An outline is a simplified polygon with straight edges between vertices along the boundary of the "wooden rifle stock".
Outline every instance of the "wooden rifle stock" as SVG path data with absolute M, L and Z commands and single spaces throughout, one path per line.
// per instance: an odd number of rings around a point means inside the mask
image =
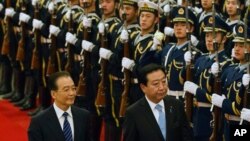
M 220 138 L 219 136 L 221 131 L 222 119 L 221 108 L 220 108 L 216 106 L 214 106 L 213 113 L 214 113 L 213 116 L 213 126 L 214 124 L 213 128 L 212 135 L 211 135 L 209 140 L 212 141 L 216 141 Z M 219 76 L 215 77 L 215 82 L 213 88 L 214 88 L 214 92 L 218 94 L 221 94 L 221 80 Z
M 57 55 L 56 46 L 56 37 L 53 35 L 51 35 L 51 43 L 50 54 L 48 62 L 48 66 L 47 68 L 46 75 L 49 76 L 54 73 L 58 71 L 59 70 L 58 67 Z M 56 14 L 55 10 L 54 10 L 51 16 L 51 21 L 52 25 L 56 25 Z
M 212 135 L 211 135 L 209 140 L 212 141 L 216 141 L 220 139 L 222 134 L 221 134 L 222 116 L 221 109 L 219 107 L 215 106 L 214 105 L 213 114 L 213 128 Z M 216 61 L 219 65 L 218 47 L 218 44 L 216 40 L 215 25 L 215 4 L 214 0 L 213 0 L 212 5 L 213 5 L 212 9 L 213 23 L 213 45 L 214 49 L 217 53 L 216 54 Z M 214 84 L 213 89 L 214 89 L 214 93 L 221 95 L 221 86 L 220 71 L 214 79 L 216 81 L 212 84 Z
M 130 85 L 130 81 L 131 77 L 129 76 L 131 76 L 130 71 L 124 68 L 124 89 L 122 95 L 120 109 L 119 115 L 120 117 L 124 117 L 125 115 L 126 110 L 128 103 L 128 97 Z M 128 42 L 124 44 L 124 57 L 128 57 L 129 58 L 130 56 L 129 51 L 129 47 Z
M 26 25 L 24 22 L 21 22 L 21 38 L 18 43 L 18 48 L 16 56 L 16 60 L 19 61 L 24 61 L 25 51 L 25 47 L 24 49 L 25 43 L 27 30 Z M 20 1 L 21 11 L 25 13 L 26 9 L 24 2 L 22 0 Z
M 74 54 L 73 49 L 71 44 L 67 43 L 67 52 L 68 56 L 66 65 L 65 66 L 65 70 L 69 72 L 72 72 L 72 70 L 74 62 Z M 68 31 L 72 33 L 73 33 L 73 23 L 72 25 L 73 21 L 72 15 L 73 17 L 72 12 L 72 10 L 70 13 L 70 17 L 68 23 Z M 70 9 L 71 10 L 71 6 Z
M 5 31 L 6 31 L 4 37 L 2 46 L 1 50 L 1 54 L 4 55 L 8 55 L 10 51 L 10 34 L 12 30 L 12 26 L 13 26 L 11 22 L 10 23 L 10 18 L 6 16 L 6 20 L 5 18 L 6 21 L 5 28 L 6 26 Z M 9 7 L 11 7 L 11 0 L 6 0 L 6 5 L 7 9 Z
M 107 60 L 103 59 L 101 59 L 101 80 L 98 86 L 97 96 L 95 101 L 95 105 L 98 107 L 104 107 L 106 106 L 106 102 L 105 95 L 107 87 L 106 83 L 108 80 L 107 71 L 106 73 L 107 69 L 106 70 L 107 66 Z M 107 39 L 105 34 L 103 35 L 101 35 L 101 46 L 105 48 L 107 48 Z
M 185 10 L 186 24 L 187 32 L 186 32 L 188 43 L 188 50 L 191 54 L 191 60 L 190 64 L 187 64 L 186 67 L 186 79 L 187 81 L 191 81 L 192 83 L 192 77 L 193 79 L 192 72 L 194 71 L 192 71 L 194 67 L 193 62 L 191 46 L 191 36 L 190 29 L 188 29 L 188 21 L 189 17 L 188 12 L 189 0 L 186 0 L 185 2 L 186 6 Z M 191 124 L 192 120 L 193 108 L 193 94 L 186 92 L 185 97 L 185 101 L 186 113 L 188 120 Z
M 89 73 L 90 67 L 90 53 L 86 51 L 84 53 L 84 66 L 82 71 L 80 75 L 77 89 L 77 95 L 85 96 L 86 94 L 86 78 L 88 71 Z M 84 28 L 84 33 L 83 31 L 84 37 L 84 39 L 87 40 L 89 39 L 89 31 L 91 31 L 86 28 Z
M 186 114 L 189 122 L 192 122 L 193 106 L 193 94 L 186 92 L 185 97 L 186 102 L 185 104 L 186 110 Z M 192 73 L 192 64 L 190 64 L 186 66 L 186 80 L 188 81 L 192 81 L 193 76 Z
M 33 49 L 32 58 L 31 65 L 31 69 L 39 69 L 41 64 L 40 65 L 39 56 L 39 48 L 41 44 L 41 35 L 39 30 L 35 29 L 34 37 L 35 39 L 35 48 Z M 34 17 L 35 19 L 39 19 L 39 9 L 38 5 L 35 6 Z

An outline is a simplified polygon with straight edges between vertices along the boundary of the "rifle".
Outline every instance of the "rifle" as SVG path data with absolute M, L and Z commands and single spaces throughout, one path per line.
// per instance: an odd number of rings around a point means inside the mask
M 186 103 L 185 101 L 186 113 L 187 117 L 189 122 L 191 123 L 192 122 L 193 106 L 193 94 L 192 94 L 188 92 L 186 92 L 185 97 Z M 191 36 L 190 29 L 188 27 L 189 23 L 188 22 L 188 8 L 189 0 L 186 0 L 185 16 L 186 18 L 186 31 L 188 43 L 188 50 L 191 54 L 192 56 L 191 45 Z M 191 62 L 188 64 L 186 64 L 186 80 L 188 81 L 192 81 L 193 76 L 192 73 L 194 68 L 193 61 L 192 59 Z
M 166 15 L 166 27 L 170 27 L 171 25 L 171 19 L 170 14 L 171 16 L 171 11 L 170 9 L 169 13 L 165 13 Z M 166 35 L 165 38 L 165 42 L 167 45 L 170 41 L 170 37 Z M 171 9 L 172 6 L 170 5 L 170 1 L 168 4 L 169 4 Z M 159 28 L 158 29 L 159 31 Z
M 101 80 L 98 86 L 97 96 L 95 101 L 95 105 L 98 107 L 103 108 L 106 106 L 106 100 L 105 98 L 107 86 L 106 82 L 108 81 L 107 66 L 107 62 L 108 64 L 107 60 L 103 59 L 100 59 L 101 71 Z M 103 34 L 100 35 L 101 43 L 101 47 L 106 48 L 107 48 L 107 38 L 106 31 L 107 33 L 106 29 L 105 29 Z M 102 21 L 101 21 L 105 26 L 104 20 L 104 16 L 102 16 Z M 100 11 L 102 11 L 101 9 Z
M 77 90 L 77 94 L 83 96 L 87 95 L 86 94 L 86 75 L 87 77 L 89 70 L 90 72 L 90 53 L 86 51 L 84 53 L 84 63 L 82 71 L 79 77 L 79 80 Z M 84 26 L 83 33 L 84 40 L 89 40 L 89 35 L 91 31 L 91 28 L 87 28 L 85 27 Z M 88 7 L 88 3 L 86 2 L 84 2 L 84 8 L 87 8 Z M 86 13 L 85 12 L 86 17 L 88 17 Z
M 21 62 L 24 61 L 25 51 L 25 47 L 24 49 L 26 37 L 27 35 L 27 31 L 26 24 L 23 22 L 19 23 L 21 24 L 21 37 L 18 43 L 18 48 L 16 56 L 16 60 Z M 21 11 L 25 13 L 26 9 L 25 5 L 24 0 L 20 0 L 20 3 Z
M 56 36 L 52 35 L 50 35 L 51 41 L 50 55 L 49 57 L 47 70 L 46 72 L 46 76 L 49 76 L 54 73 L 60 70 L 58 65 L 59 65 L 57 58 L 57 52 L 56 47 L 57 49 L 56 42 Z M 51 12 L 51 23 L 52 25 L 56 25 L 56 9 L 58 8 L 54 8 L 54 10 L 49 12 Z
M 10 22 L 10 17 L 7 17 L 6 15 L 5 20 L 6 24 L 5 25 L 5 33 L 2 46 L 1 50 L 1 54 L 4 55 L 8 55 L 10 51 L 10 40 L 11 32 L 13 32 L 13 25 L 11 21 Z M 6 0 L 6 6 L 7 8 L 11 7 L 11 0 Z
M 248 10 L 250 9 L 247 9 L 247 10 L 244 17 L 244 28 L 245 30 L 244 35 L 244 39 L 245 55 L 245 59 L 248 64 L 247 69 L 247 73 L 250 74 L 250 63 L 249 65 L 250 57 L 250 53 L 248 48 L 247 47 L 247 40 L 248 24 L 247 26 L 248 20 L 247 18 L 248 14 Z M 250 91 L 249 84 L 246 88 L 246 89 L 243 96 L 243 107 L 246 108 L 250 108 L 248 107 L 250 104 L 250 99 L 249 94 L 250 96 Z M 241 126 L 243 122 L 243 119 L 241 119 L 240 124 Z
M 218 140 L 220 135 L 222 122 L 222 117 L 221 110 L 220 108 L 213 105 L 211 107 L 211 111 L 213 111 L 213 130 L 209 140 L 211 141 L 215 141 Z M 213 25 L 213 29 L 212 27 L 213 33 L 213 46 L 216 52 L 216 61 L 219 65 L 218 51 L 218 47 L 219 48 L 216 40 L 215 25 L 215 1 L 213 0 L 212 5 L 213 5 L 212 9 Z M 220 72 L 215 76 L 214 80 L 215 82 L 213 84 L 214 93 L 221 95 L 221 85 Z
M 37 29 L 35 29 L 34 37 L 35 39 L 35 48 L 33 49 L 32 58 L 31 65 L 31 69 L 39 69 L 41 64 L 39 60 L 40 56 L 39 55 L 39 47 L 41 44 L 41 35 L 39 30 Z M 39 19 L 39 4 L 37 3 L 35 7 L 34 16 L 35 19 Z
M 69 72 L 72 72 L 72 69 L 74 65 L 73 66 L 74 62 L 74 54 L 73 50 L 72 45 L 66 42 L 67 52 L 68 50 L 68 55 L 67 62 L 65 66 L 65 70 Z M 70 15 L 68 21 L 68 32 L 74 33 L 73 32 L 73 18 L 71 5 L 71 1 L 69 1 L 70 11 Z
M 120 108 L 119 115 L 120 117 L 124 117 L 125 116 L 125 112 L 128 104 L 128 97 L 130 85 L 131 74 L 129 70 L 125 68 L 123 69 L 124 75 L 124 89 L 122 93 Z M 123 45 L 124 45 L 124 57 L 130 58 L 130 54 L 129 49 L 128 41 L 125 41 Z M 123 29 L 124 27 L 126 31 L 127 30 L 126 13 L 124 13 L 123 4 L 122 2 L 122 18 L 124 22 Z

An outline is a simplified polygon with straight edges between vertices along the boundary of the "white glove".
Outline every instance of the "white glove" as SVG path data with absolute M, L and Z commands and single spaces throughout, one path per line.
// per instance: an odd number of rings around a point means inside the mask
M 155 41 L 154 42 L 154 43 L 161 44 L 162 40 L 163 40 L 165 35 L 161 32 L 157 31 L 156 31 L 154 35 L 154 40 L 157 40 Z
M 218 62 L 214 62 L 211 67 L 211 72 L 213 75 L 217 75 L 219 71 L 219 66 Z
M 89 52 L 93 52 L 92 51 L 95 45 L 91 42 L 84 40 L 82 42 L 82 48 L 87 51 Z
M 163 9 L 166 14 L 168 14 L 170 11 L 170 5 L 168 4 L 166 4 Z
M 83 26 L 87 28 L 90 28 L 92 25 L 92 20 L 89 18 L 87 18 L 86 15 L 83 19 Z
M 71 10 L 68 10 L 65 16 L 66 16 L 66 19 L 70 19 L 71 14 Z
M 122 60 L 122 67 L 123 67 L 131 71 L 132 71 L 134 66 L 135 66 L 135 64 L 134 60 L 132 60 L 126 57 L 123 57 Z
M 99 52 L 99 56 L 104 59 L 109 60 L 111 56 L 113 53 L 109 50 L 104 48 L 100 48 Z
M 245 6 L 248 7 L 250 4 L 250 0 L 248 0 L 245 2 Z
M 32 5 L 35 7 L 38 2 L 38 0 L 32 0 Z
M 232 48 L 231 57 L 234 58 L 235 56 L 235 52 L 234 48 Z
M 50 25 L 49 30 L 50 34 L 55 35 L 53 36 L 57 36 L 58 35 L 60 31 L 59 27 L 52 25 Z
M 172 37 L 173 37 L 174 33 L 174 29 L 170 27 L 165 27 L 164 30 L 165 35 Z
M 33 27 L 33 28 L 38 29 L 40 30 L 44 24 L 42 21 L 35 19 L 34 18 L 32 23 Z
M 28 23 L 28 21 L 29 21 L 31 17 L 25 13 L 21 12 L 19 16 L 19 21 L 26 23 Z
M 250 121 L 250 109 L 244 108 L 243 108 L 241 112 L 241 117 L 240 115 L 241 119 L 248 121 L 249 123 Z
M 2 11 L 3 7 L 3 6 L 0 2 L 0 13 Z
M 48 10 L 51 12 L 55 11 L 54 10 L 54 6 L 55 7 L 53 2 L 50 2 L 48 6 Z
M 249 84 L 250 78 L 250 75 L 248 74 L 244 74 L 242 78 L 242 83 L 246 88 Z
M 185 92 L 188 92 L 194 95 L 196 95 L 196 92 L 199 86 L 196 84 L 190 81 L 185 81 L 184 86 L 184 88 L 183 88 Z
M 123 44 L 124 43 L 128 42 L 129 36 L 128 31 L 125 29 L 123 29 L 120 35 L 120 40 Z
M 12 7 L 10 8 L 6 8 L 5 11 L 5 16 L 12 17 L 13 17 L 15 13 L 16 13 Z
M 225 95 L 223 95 L 221 96 L 215 93 L 213 94 L 212 95 L 212 104 L 216 106 L 221 108 L 222 106 L 222 104 L 225 98 Z
M 100 34 L 103 34 L 105 29 L 105 26 L 103 22 L 100 22 L 98 25 L 98 30 Z
M 186 51 L 188 52 L 185 52 L 184 57 L 184 61 L 185 59 L 186 64 L 190 64 L 191 63 L 192 55 L 190 51 Z
M 197 46 L 199 42 L 199 40 L 193 35 L 191 35 L 191 41 L 192 45 Z
M 71 43 L 69 44 L 75 45 L 75 44 L 77 40 L 76 36 L 69 32 L 66 33 L 66 39 L 65 37 L 66 42 Z
M 202 12 L 202 8 L 195 7 L 194 10 L 197 14 L 201 13 Z

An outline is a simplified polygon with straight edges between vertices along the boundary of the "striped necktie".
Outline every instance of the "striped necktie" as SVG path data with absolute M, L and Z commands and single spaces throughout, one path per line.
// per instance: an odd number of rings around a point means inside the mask
M 69 123 L 67 117 L 69 114 L 66 112 L 64 112 L 63 115 L 65 119 L 64 122 L 63 127 L 63 131 L 65 139 L 65 141 L 73 141 L 72 136 L 72 131 Z

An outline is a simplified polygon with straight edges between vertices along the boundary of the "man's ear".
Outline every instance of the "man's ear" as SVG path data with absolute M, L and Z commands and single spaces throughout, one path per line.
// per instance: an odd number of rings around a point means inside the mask
M 52 90 L 50 92 L 51 94 L 51 96 L 54 100 L 56 97 L 56 91 Z
M 159 17 L 157 16 L 156 15 L 155 22 L 153 23 L 157 24 L 159 21 Z
M 140 83 L 140 87 L 144 94 L 145 94 L 146 90 L 146 88 L 147 86 L 142 83 Z

